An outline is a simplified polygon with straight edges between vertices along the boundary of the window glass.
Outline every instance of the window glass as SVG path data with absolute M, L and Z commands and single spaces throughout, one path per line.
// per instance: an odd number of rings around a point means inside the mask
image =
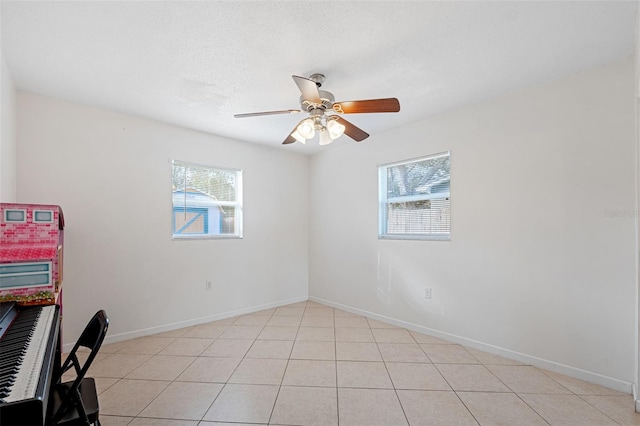
M 218 238 L 225 237 L 242 238 L 242 170 L 217 168 L 174 160 L 172 164 L 172 202 L 173 208 L 172 215 L 173 237 L 178 239 L 183 238 Z
M 379 238 L 444 239 L 450 239 L 450 152 L 379 166 L 379 198 L 380 211 Z

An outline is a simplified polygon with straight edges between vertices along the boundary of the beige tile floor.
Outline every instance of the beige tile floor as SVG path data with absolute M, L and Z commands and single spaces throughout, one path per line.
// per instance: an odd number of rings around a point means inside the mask
M 160 426 L 269 425 L 369 426 L 422 425 L 640 425 L 640 414 L 634 414 L 632 396 L 561 375 L 309 301 L 115 344 L 104 345 L 89 372 L 98 381 L 102 425 Z

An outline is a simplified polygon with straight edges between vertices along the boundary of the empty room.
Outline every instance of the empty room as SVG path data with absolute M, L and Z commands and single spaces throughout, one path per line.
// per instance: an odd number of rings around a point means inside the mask
M 449 425 L 640 425 L 638 327 L 639 92 L 638 5 L 637 1 L 3 1 L 0 8 L 0 423 L 4 426 L 82 424 L 147 426 L 294 425 L 342 426 Z M 12 360 L 6 347 L 28 316 L 38 337 L 24 340 L 24 355 Z M 17 384 L 27 372 L 38 379 L 19 397 Z

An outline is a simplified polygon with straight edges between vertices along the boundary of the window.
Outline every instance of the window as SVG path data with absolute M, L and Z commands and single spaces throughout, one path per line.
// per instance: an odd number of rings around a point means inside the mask
M 27 221 L 26 209 L 18 209 L 8 208 L 4 210 L 4 222 L 19 223 L 26 223 Z
M 172 165 L 172 223 L 174 239 L 205 238 L 242 238 L 242 170 L 217 168 L 173 160 Z
M 51 210 L 42 210 L 34 209 L 33 214 L 33 222 L 36 223 L 53 223 L 54 219 L 54 212 Z
M 379 238 L 404 239 L 437 239 L 448 240 L 450 236 L 450 152 L 379 166 Z

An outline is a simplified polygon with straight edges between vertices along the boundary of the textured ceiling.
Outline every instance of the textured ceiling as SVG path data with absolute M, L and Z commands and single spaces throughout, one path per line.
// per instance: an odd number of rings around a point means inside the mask
M 285 146 L 280 144 L 303 114 L 234 119 L 233 113 L 299 108 L 299 92 L 290 75 L 308 76 L 319 71 L 327 76 L 322 88 L 331 91 L 338 100 L 398 97 L 402 108 L 398 114 L 361 114 L 345 117 L 372 135 L 463 105 L 478 102 L 504 92 L 631 56 L 634 52 L 636 1 L 488 2 L 397 2 L 290 1 L 250 2 L 124 1 L 110 2 L 4 1 L 0 2 L 2 50 L 18 89 L 153 119 L 232 138 L 310 154 L 329 147 L 318 147 L 317 140 Z M 355 143 L 344 135 L 332 145 Z

